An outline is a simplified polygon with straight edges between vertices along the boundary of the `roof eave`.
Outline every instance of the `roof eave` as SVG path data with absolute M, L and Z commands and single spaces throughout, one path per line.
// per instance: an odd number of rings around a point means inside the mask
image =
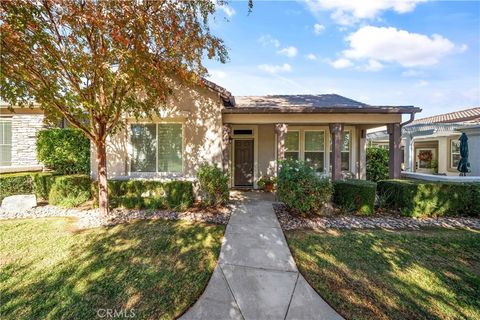
M 280 108 L 272 107 L 232 107 L 223 109 L 222 113 L 233 114 L 237 113 L 246 114 L 260 114 L 264 113 L 270 114 L 274 113 L 285 114 L 310 113 L 312 114 L 319 113 L 353 113 L 364 114 L 368 113 L 387 114 L 408 114 L 421 112 L 423 109 L 411 106 L 380 106 L 356 107 L 351 108 L 345 107 L 337 107 L 333 106 L 331 107 L 324 107 L 320 108 L 310 107 Z

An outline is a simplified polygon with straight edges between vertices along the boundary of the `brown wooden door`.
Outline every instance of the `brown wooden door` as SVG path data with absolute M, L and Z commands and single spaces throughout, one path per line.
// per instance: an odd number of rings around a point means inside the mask
M 253 145 L 254 147 L 253 140 L 234 140 L 234 164 L 235 168 L 234 173 L 234 182 L 235 186 L 253 187 L 253 168 L 254 166 Z

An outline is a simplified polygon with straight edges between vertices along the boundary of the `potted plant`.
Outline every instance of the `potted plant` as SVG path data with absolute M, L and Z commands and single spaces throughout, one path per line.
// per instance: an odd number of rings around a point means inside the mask
M 265 191 L 266 192 L 271 192 L 275 189 L 274 188 L 276 182 L 276 178 L 274 177 L 266 176 L 262 176 L 257 182 L 258 187 Z

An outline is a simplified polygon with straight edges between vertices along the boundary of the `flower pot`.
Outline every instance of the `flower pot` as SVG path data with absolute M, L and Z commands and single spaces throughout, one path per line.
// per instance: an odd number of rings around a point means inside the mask
M 264 191 L 267 192 L 272 192 L 274 187 L 273 183 L 265 183 L 264 187 Z

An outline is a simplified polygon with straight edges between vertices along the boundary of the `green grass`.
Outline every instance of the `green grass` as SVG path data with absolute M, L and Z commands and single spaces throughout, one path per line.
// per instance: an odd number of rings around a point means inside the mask
M 0 222 L 0 319 L 95 319 L 99 309 L 125 310 L 136 313 L 134 319 L 170 319 L 178 316 L 200 296 L 216 264 L 225 227 L 196 223 L 165 221 L 161 220 L 141 221 L 108 228 L 100 228 L 78 231 L 74 229 L 73 221 L 61 217 L 35 220 L 13 220 Z
M 480 319 L 480 232 L 464 230 L 431 229 L 419 231 L 333 231 L 326 233 L 307 231 L 296 231 L 287 233 L 288 242 L 300 271 L 321 296 L 342 315 L 348 319 Z

